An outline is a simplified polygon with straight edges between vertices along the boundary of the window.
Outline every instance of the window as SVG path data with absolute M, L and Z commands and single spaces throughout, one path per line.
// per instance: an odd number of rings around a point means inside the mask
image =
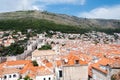
M 43 80 L 46 80 L 44 77 Z
M 23 67 L 19 67 L 20 71 L 22 68 Z
M 6 77 L 8 76 L 4 76 L 4 79 L 8 78 Z
M 11 78 L 11 75 L 9 75 L 9 78 Z
M 51 80 L 50 76 L 48 80 Z
M 59 77 L 62 77 L 62 71 L 60 69 L 59 73 Z
M 79 60 L 75 60 L 75 64 L 79 64 Z
M 13 77 L 16 77 L 16 74 L 14 74 Z

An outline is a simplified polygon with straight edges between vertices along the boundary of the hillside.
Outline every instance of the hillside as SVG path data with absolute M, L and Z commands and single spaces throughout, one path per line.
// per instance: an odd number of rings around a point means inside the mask
M 116 32 L 120 32 L 120 20 L 112 20 L 98 19 L 94 19 L 80 18 L 73 16 L 69 16 L 64 14 L 60 14 L 50 13 L 46 11 L 42 12 L 38 11 L 18 11 L 14 12 L 10 12 L 4 13 L 0 13 L 0 29 L 6 30 L 7 29 L 11 29 L 24 30 L 29 28 L 36 29 L 39 31 L 43 31 L 50 30 L 66 32 L 81 33 L 85 31 L 89 31 L 93 30 L 104 31 L 110 33 L 112 33 L 109 31 Z

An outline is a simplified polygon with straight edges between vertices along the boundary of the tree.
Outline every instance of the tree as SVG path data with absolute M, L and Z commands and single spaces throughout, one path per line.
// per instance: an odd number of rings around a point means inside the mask
M 115 75 L 112 75 L 111 78 L 111 80 L 116 80 L 116 79 Z
M 30 80 L 34 80 L 29 78 L 31 77 L 28 76 L 25 76 L 24 80 Z
M 119 80 L 120 78 L 120 72 L 119 72 L 115 74 L 114 73 L 111 77 L 111 80 Z
M 45 45 L 44 45 L 40 48 L 37 50 L 48 50 L 52 49 L 51 45 L 47 44 Z
M 34 66 L 38 66 L 38 64 L 36 60 L 32 61 L 32 62 Z
M 24 51 L 24 47 L 22 46 L 18 43 L 13 43 L 8 47 L 3 47 L 2 52 L 4 55 L 4 56 L 7 55 L 15 55 L 22 54 Z

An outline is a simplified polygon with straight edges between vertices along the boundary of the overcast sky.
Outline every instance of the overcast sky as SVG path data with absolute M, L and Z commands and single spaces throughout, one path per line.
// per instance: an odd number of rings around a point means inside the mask
M 45 10 L 51 12 L 63 14 L 66 14 L 80 17 L 89 18 L 97 18 L 114 19 L 120 19 L 120 0 L 0 0 L 0 12 L 6 12 L 22 10 L 43 10 L 41 11 Z

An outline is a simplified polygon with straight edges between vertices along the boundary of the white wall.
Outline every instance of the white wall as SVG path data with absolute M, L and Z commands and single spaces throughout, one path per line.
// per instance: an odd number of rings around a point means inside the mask
M 56 78 L 57 80 L 60 79 L 59 72 L 59 71 L 63 71 L 62 70 L 61 68 L 56 68 L 58 67 L 55 68 Z
M 95 69 L 92 69 L 93 77 L 94 80 L 107 80 L 107 75 L 103 73 L 102 72 Z
M 63 80 L 88 80 L 88 65 L 76 65 L 72 66 L 64 66 L 63 69 Z
M 38 76 L 36 76 L 36 80 L 50 80 L 54 80 L 54 75 L 52 74 L 50 75 Z M 44 79 L 44 78 L 45 78 L 46 79 Z M 49 78 L 50 78 L 51 79 L 49 79 Z
M 13 73 L 11 74 L 4 74 L 3 77 L 4 78 L 0 80 L 3 80 L 18 80 L 20 76 L 19 73 Z M 15 77 L 12 75 L 17 75 Z M 5 75 L 6 77 L 6 79 L 4 77 Z M 11 76 L 11 77 L 10 78 L 10 76 Z
M 32 50 L 32 45 L 30 44 L 31 45 L 27 45 L 27 50 Z

